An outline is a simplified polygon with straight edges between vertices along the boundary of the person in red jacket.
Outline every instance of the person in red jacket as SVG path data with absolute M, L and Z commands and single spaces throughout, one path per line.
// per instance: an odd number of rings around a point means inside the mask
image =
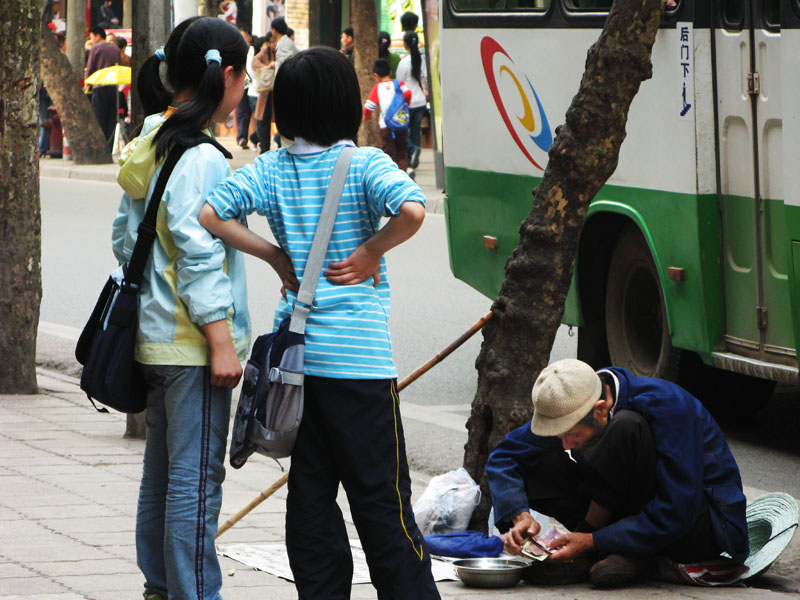
M 403 82 L 390 78 L 390 65 L 386 59 L 377 59 L 373 66 L 373 73 L 376 79 L 376 83 L 365 102 L 363 117 L 366 122 L 375 110 L 379 109 L 380 148 L 397 164 L 400 169 L 406 171 L 413 180 L 414 172 L 409 167 L 409 162 L 407 152 L 409 121 L 409 111 L 408 104 L 411 100 L 412 92 Z

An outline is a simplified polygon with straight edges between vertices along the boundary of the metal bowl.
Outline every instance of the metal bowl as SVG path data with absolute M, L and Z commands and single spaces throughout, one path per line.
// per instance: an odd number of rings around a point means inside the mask
M 529 562 L 514 558 L 470 558 L 468 559 L 460 559 L 453 562 L 456 575 L 466 586 L 485 588 L 502 588 L 517 585 L 521 579 L 523 570 L 530 566 Z

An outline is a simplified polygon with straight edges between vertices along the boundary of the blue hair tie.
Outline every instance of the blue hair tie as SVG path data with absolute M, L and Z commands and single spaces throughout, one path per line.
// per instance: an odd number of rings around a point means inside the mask
M 166 60 L 166 56 L 163 45 L 155 51 L 154 55 L 162 62 Z
M 221 66 L 222 60 L 220 52 L 216 49 L 209 49 L 205 55 L 205 59 L 207 66 L 211 62 L 215 62 Z

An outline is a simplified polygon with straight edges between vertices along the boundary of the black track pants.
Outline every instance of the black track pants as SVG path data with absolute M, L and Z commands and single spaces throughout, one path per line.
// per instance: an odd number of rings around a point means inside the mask
M 290 563 L 301 600 L 341 599 L 351 597 L 352 559 L 342 514 L 336 502 L 340 481 L 345 489 L 356 528 L 366 555 L 372 581 L 380 600 L 427 600 L 440 598 L 431 574 L 430 556 L 414 520 L 410 499 L 410 483 L 395 380 L 346 380 L 306 376 L 304 416 L 292 456 L 287 498 L 286 539 Z

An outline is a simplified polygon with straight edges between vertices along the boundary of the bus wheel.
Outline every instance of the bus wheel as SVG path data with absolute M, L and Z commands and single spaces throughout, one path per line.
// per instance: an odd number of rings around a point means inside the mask
M 630 229 L 622 234 L 612 256 L 609 269 L 606 293 L 606 325 L 609 353 L 613 365 L 627 368 L 636 375 L 673 380 L 677 379 L 679 364 L 679 350 L 673 348 L 667 324 L 666 310 L 657 271 L 647 244 L 638 230 Z

